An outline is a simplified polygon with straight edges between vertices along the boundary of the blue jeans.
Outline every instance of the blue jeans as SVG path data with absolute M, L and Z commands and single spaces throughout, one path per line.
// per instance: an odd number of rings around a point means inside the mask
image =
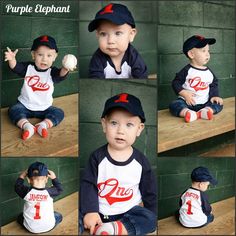
M 61 222 L 63 218 L 61 214 L 58 212 L 54 211 L 55 223 L 55 225 L 53 229 Z M 27 230 L 24 225 L 23 223 L 24 221 L 23 213 L 22 213 L 18 216 L 17 221 L 17 222 Z
M 55 126 L 59 124 L 64 118 L 64 113 L 62 109 L 55 107 L 51 106 L 47 109 L 43 111 L 32 111 L 26 108 L 22 103 L 18 102 L 16 104 L 9 108 L 8 113 L 10 120 L 15 124 L 17 124 L 18 121 L 22 119 L 34 118 L 45 119 L 49 119 L 53 124 L 53 126 Z
M 223 109 L 223 105 L 220 105 L 216 103 L 211 103 L 209 100 L 207 103 L 203 104 L 192 105 L 188 105 L 184 99 L 180 98 L 177 98 L 179 99 L 173 101 L 169 106 L 169 109 L 172 115 L 179 117 L 180 116 L 180 112 L 184 109 L 187 108 L 191 110 L 196 111 L 196 112 L 205 107 L 209 107 L 213 110 L 213 114 L 217 114 L 218 113 Z
M 120 220 L 128 232 L 128 235 L 144 235 L 148 233 L 150 233 L 156 230 L 157 224 L 157 216 L 151 211 L 146 208 L 138 206 L 135 206 L 128 211 L 122 214 L 104 217 L 104 215 L 100 214 L 101 220 L 102 218 L 103 223 L 115 221 Z M 81 233 L 84 231 L 83 222 L 83 217 L 80 213 L 79 222 L 80 233 Z

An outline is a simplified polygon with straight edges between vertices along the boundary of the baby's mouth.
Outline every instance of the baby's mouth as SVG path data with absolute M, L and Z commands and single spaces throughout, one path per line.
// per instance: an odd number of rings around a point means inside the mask
M 124 142 L 125 140 L 121 138 L 115 138 L 116 141 L 120 142 Z

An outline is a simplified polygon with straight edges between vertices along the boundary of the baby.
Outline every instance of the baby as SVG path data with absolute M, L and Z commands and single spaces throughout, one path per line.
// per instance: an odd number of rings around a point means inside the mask
M 184 67 L 181 71 L 177 73 L 175 78 L 172 82 L 172 86 L 176 94 L 179 95 L 179 98 L 171 103 L 169 107 L 171 113 L 175 116 L 184 117 L 186 122 L 190 122 L 194 121 L 198 119 L 203 119 L 210 120 L 213 118 L 213 114 L 219 113 L 223 108 L 223 99 L 219 96 L 218 85 L 218 81 L 216 77 L 212 71 L 206 65 L 210 59 L 209 45 L 213 44 L 217 41 L 213 38 L 207 38 L 198 35 L 194 35 L 186 40 L 183 45 L 183 51 L 186 56 L 189 59 L 190 63 Z
M 62 215 L 59 213 L 54 211 L 53 202 L 53 198 L 61 194 L 63 190 L 60 181 L 52 170 L 48 170 L 47 166 L 43 163 L 39 162 L 33 162 L 27 170 L 23 171 L 17 179 L 15 185 L 15 190 L 18 195 L 24 200 L 24 206 L 23 213 L 19 215 L 17 221 L 21 225 L 29 231 L 33 233 L 41 233 L 49 231 L 62 221 Z M 47 182 L 49 177 L 52 182 L 52 187 L 46 187 Z M 25 178 L 27 178 L 28 182 L 31 186 L 24 185 Z
M 96 30 L 96 35 L 98 40 L 99 48 L 94 54 L 90 62 L 89 69 L 89 77 L 94 78 L 147 78 L 147 68 L 143 60 L 135 48 L 130 44 L 133 42 L 137 32 L 135 25 L 134 19 L 131 13 L 126 6 L 119 4 L 111 3 L 106 6 L 97 12 L 95 19 L 90 22 L 88 29 L 91 32 Z
M 16 104 L 9 108 L 9 114 L 10 120 L 22 130 L 22 139 L 26 140 L 32 137 L 36 132 L 45 139 L 48 135 L 48 131 L 47 129 L 57 125 L 64 119 L 64 113 L 62 109 L 52 106 L 53 100 L 52 96 L 54 89 L 54 84 L 65 80 L 68 73 L 76 68 L 77 60 L 74 61 L 72 67 L 70 63 L 68 63 L 68 57 L 65 56 L 63 60 L 63 65 L 61 69 L 52 66 L 57 56 L 58 50 L 55 39 L 48 35 L 44 35 L 35 39 L 31 48 L 31 55 L 34 62 L 17 62 L 16 59 L 17 49 L 13 52 L 9 47 L 5 53 L 5 61 L 8 61 L 9 66 L 13 72 L 24 78 L 24 81 L 18 101 Z M 34 126 L 28 119 L 34 117 L 43 120 Z

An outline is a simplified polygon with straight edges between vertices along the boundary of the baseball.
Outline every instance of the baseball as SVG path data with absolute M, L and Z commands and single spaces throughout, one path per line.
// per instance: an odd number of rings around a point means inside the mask
M 63 67 L 71 71 L 75 69 L 77 64 L 77 59 L 74 55 L 70 54 L 66 54 L 68 55 L 65 55 L 62 61 L 62 63 Z

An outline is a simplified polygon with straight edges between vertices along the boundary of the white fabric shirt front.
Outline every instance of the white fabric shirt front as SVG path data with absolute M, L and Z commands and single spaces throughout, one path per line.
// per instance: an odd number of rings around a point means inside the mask
M 33 188 L 27 194 L 24 198 L 25 202 L 24 204 L 24 208 L 23 212 L 24 220 L 23 224 L 30 232 L 35 233 L 40 233 L 48 231 L 52 229 L 55 225 L 55 220 L 53 204 L 53 198 L 51 198 L 47 190 L 38 190 Z
M 51 68 L 45 71 L 37 71 L 33 65 L 28 65 L 27 71 L 24 79 L 24 83 L 22 87 L 20 97 L 19 95 L 18 100 L 28 109 L 34 111 L 43 111 L 50 107 L 52 105 L 53 99 L 52 95 L 54 90 L 54 87 L 51 75 Z
M 209 86 L 213 81 L 214 77 L 212 73 L 209 69 L 203 70 L 191 67 L 188 71 L 188 75 L 186 76 L 186 80 L 184 84 L 183 83 L 183 88 L 187 90 L 191 91 L 195 94 L 194 99 L 196 104 L 204 104 L 208 101 L 209 97 Z
M 123 213 L 129 210 L 133 207 L 141 203 L 141 194 L 139 189 L 139 185 L 141 177 L 142 171 L 142 166 L 134 159 L 128 164 L 124 166 L 120 166 L 112 164 L 109 160 L 105 157 L 99 165 L 98 170 L 98 177 L 97 184 L 98 188 L 99 206 L 99 211 L 104 215 L 114 215 Z
M 182 204 L 182 205 L 179 211 L 180 216 L 179 217 L 181 224 L 187 227 L 198 227 L 204 225 L 207 221 L 207 217 L 202 210 L 202 205 L 200 191 L 190 188 L 181 196 Z
M 104 70 L 105 78 L 111 79 L 116 78 L 122 78 L 124 79 L 131 78 L 131 68 L 126 61 L 122 64 L 121 69 L 121 73 L 117 73 L 114 68 L 110 65 L 108 61 L 107 60 L 107 65 L 105 69 Z

